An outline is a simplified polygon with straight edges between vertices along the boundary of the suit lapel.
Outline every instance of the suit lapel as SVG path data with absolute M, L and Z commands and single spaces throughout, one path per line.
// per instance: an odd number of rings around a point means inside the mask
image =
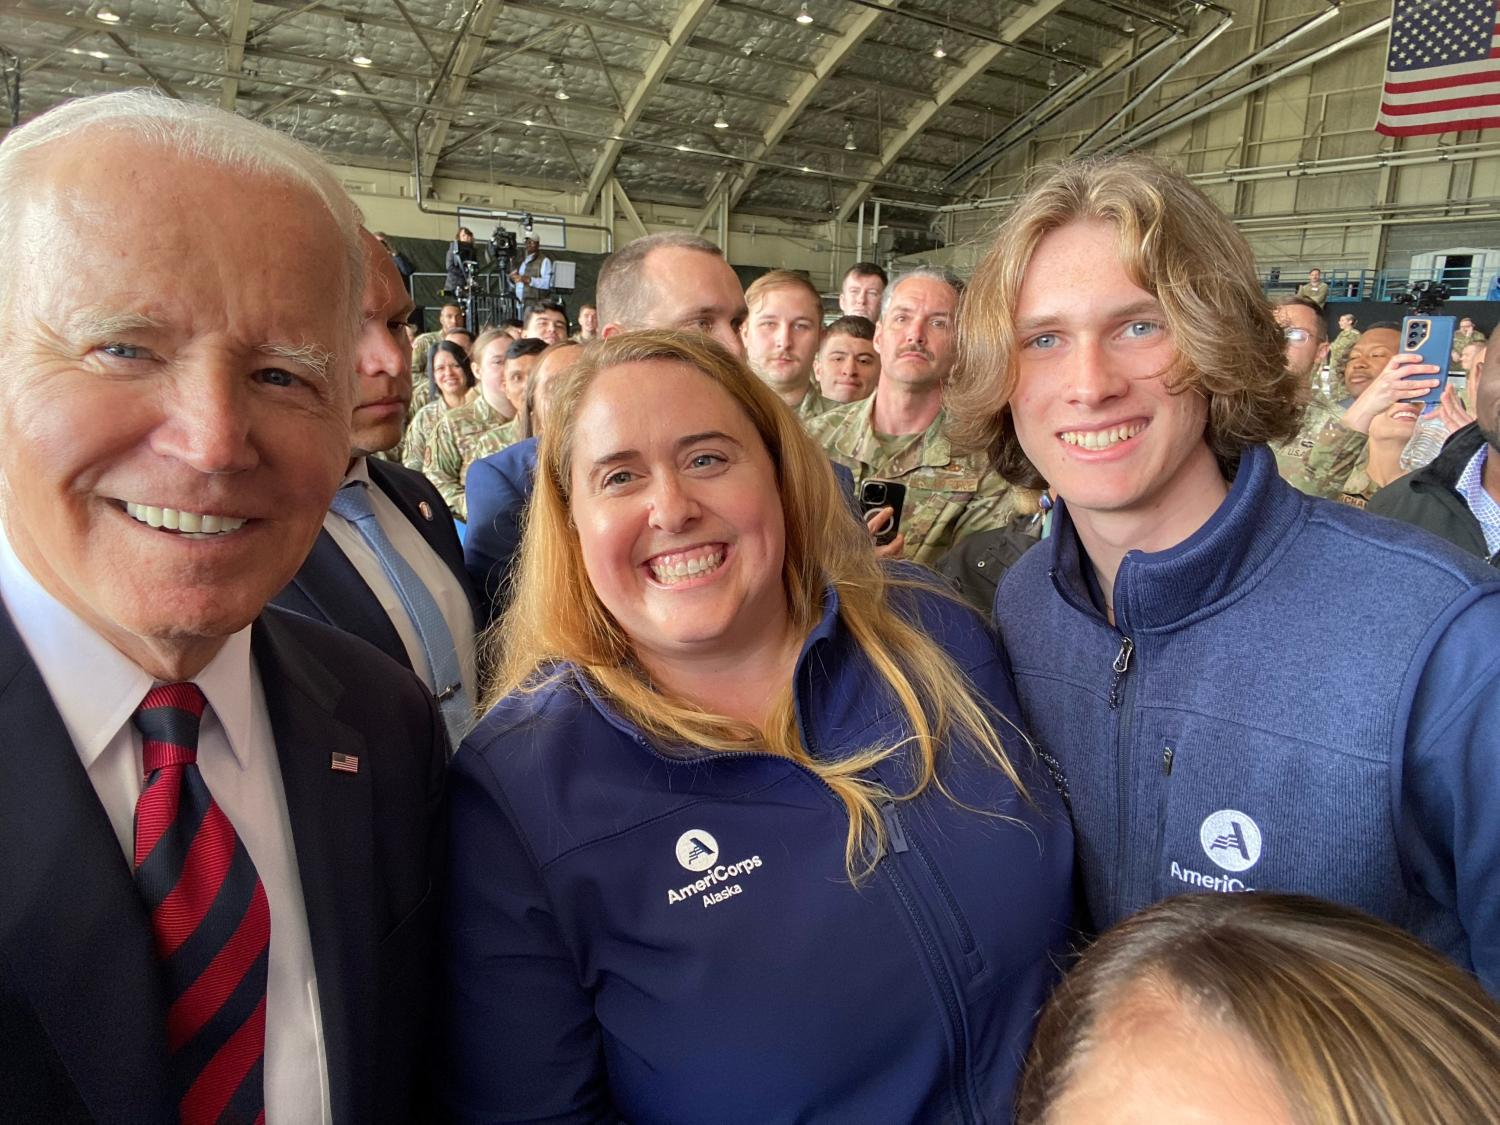
M 293 580 L 295 587 L 324 616 L 324 621 L 370 641 L 404 666 L 410 668 L 409 656 L 387 613 L 368 585 L 325 529 L 320 531 L 312 550 Z
M 252 648 L 262 679 L 279 761 L 305 902 L 318 988 L 334 1120 L 370 1120 L 373 1108 L 361 1103 L 375 1084 L 371 1079 L 378 968 L 375 928 L 370 921 L 375 895 L 371 769 L 348 773 L 330 768 L 333 753 L 368 761 L 364 735 L 333 717 L 344 689 L 332 671 L 308 656 L 269 611 L 256 623 Z
M 367 463 L 372 481 L 398 508 L 453 574 L 468 598 L 475 616 L 476 629 L 483 626 L 479 603 L 465 567 L 461 544 L 440 496 L 425 498 L 391 466 L 377 458 L 368 458 Z M 426 501 L 429 511 L 425 513 L 420 508 Z
M 0 989 L 24 995 L 92 1115 L 99 1120 L 158 1120 L 171 1114 L 166 1075 L 165 1009 L 147 915 L 112 827 L 42 679 L 5 611 L 0 607 L 0 856 Z

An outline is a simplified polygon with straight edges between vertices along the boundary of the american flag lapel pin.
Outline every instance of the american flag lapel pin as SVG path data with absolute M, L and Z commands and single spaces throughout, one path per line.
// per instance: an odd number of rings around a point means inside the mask
M 427 501 L 424 500 L 419 502 L 418 508 L 421 515 L 428 521 L 432 521 L 433 517 L 433 512 L 431 506 Z
M 359 771 L 359 760 L 357 756 L 336 752 L 331 753 L 330 768 L 334 771 L 353 774 Z

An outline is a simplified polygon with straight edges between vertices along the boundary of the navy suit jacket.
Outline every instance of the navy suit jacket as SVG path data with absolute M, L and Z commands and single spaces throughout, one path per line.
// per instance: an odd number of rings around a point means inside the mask
M 325 623 L 364 639 L 409 669 L 410 657 L 384 608 L 340 547 L 325 530 L 321 530 L 311 552 L 291 582 L 270 603 Z M 420 473 L 372 456 L 366 460 L 372 483 L 391 499 L 453 573 L 469 600 L 477 629 L 486 623 L 465 569 L 463 551 L 446 503 L 433 485 Z
M 537 457 L 538 439 L 532 436 L 476 461 L 469 467 L 465 487 L 469 519 L 462 553 L 469 577 L 492 619 L 502 607 L 501 596 L 520 544 L 522 521 L 531 493 Z
M 436 906 L 432 885 L 442 839 L 439 818 L 446 740 L 435 705 L 421 683 L 361 642 L 320 624 L 270 608 L 254 625 L 252 645 L 275 739 L 311 936 L 335 1123 L 411 1121 L 427 1032 L 429 973 Z M 0 607 L 0 1096 L 0 1122 L 175 1122 L 166 1072 L 165 1008 L 148 917 L 120 845 L 38 670 L 5 611 Z M 359 758 L 356 774 L 329 768 L 334 751 Z

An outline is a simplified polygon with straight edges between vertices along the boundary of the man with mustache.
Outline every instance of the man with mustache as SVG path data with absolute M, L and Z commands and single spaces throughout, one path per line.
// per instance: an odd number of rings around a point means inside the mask
M 978 531 L 1004 526 L 1014 513 L 1009 486 L 995 473 L 953 450 L 943 432 L 943 389 L 956 355 L 958 284 L 941 270 L 920 267 L 897 277 L 886 290 L 874 341 L 881 358 L 881 378 L 874 396 L 833 409 L 807 422 L 809 433 L 824 446 L 834 461 L 851 469 L 859 485 L 870 479 L 900 482 L 906 489 L 900 528 L 889 552 L 929 565 L 961 538 Z M 879 531 L 891 516 L 888 508 L 871 514 L 871 531 Z
M 751 369 L 805 422 L 838 404 L 823 395 L 812 378 L 821 331 L 822 303 L 816 288 L 802 276 L 787 270 L 774 270 L 756 279 L 744 293 L 750 316 L 741 328 Z

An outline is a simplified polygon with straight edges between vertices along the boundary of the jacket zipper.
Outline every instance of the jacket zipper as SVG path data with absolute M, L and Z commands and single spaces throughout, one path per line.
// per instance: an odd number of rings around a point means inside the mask
M 914 838 L 907 842 L 899 808 L 893 801 L 887 801 L 881 805 L 882 817 L 893 840 L 895 853 L 900 854 L 909 850 L 918 857 L 943 901 L 952 922 L 959 935 L 963 952 L 970 956 L 977 952 L 977 941 L 950 887 L 920 841 Z
M 1133 702 L 1135 678 L 1128 676 L 1135 643 L 1121 631 L 1119 648 L 1111 666 L 1113 675 L 1109 690 L 1109 703 L 1111 710 L 1120 712 L 1116 734 L 1117 782 L 1118 788 L 1118 819 L 1115 871 L 1129 872 L 1127 860 L 1132 796 L 1132 775 L 1130 767 L 1130 749 L 1133 718 Z M 1116 881 L 1112 921 L 1125 915 L 1125 903 L 1129 897 L 1129 881 L 1128 877 Z
M 877 871 L 890 881 L 893 890 L 905 909 L 921 941 L 926 958 L 939 985 L 953 1040 L 952 1093 L 962 1122 L 976 1121 L 969 1102 L 966 1068 L 964 1063 L 967 1047 L 963 1027 L 961 1006 L 956 987 L 942 960 L 937 943 L 921 914 L 903 878 L 889 856 L 908 852 L 909 845 L 893 802 L 887 802 L 881 806 L 882 818 L 886 825 L 892 849 L 878 865 Z
M 876 872 L 888 880 L 916 930 L 942 995 L 953 1045 L 953 1061 L 950 1075 L 952 1092 L 961 1120 L 966 1123 L 978 1122 L 968 1096 L 969 1085 L 966 1062 L 967 1046 L 958 991 L 950 974 L 944 965 L 930 928 L 925 924 L 905 882 L 891 862 L 878 862 Z M 908 852 L 910 845 L 893 802 L 885 802 L 880 809 L 891 846 L 896 854 Z M 801 735 L 811 757 L 818 757 L 810 722 L 800 695 L 793 687 Z M 808 775 L 837 802 L 837 797 L 827 783 L 812 770 L 798 762 L 777 757 Z M 680 760 L 661 754 L 645 735 L 636 731 L 636 740 L 652 755 L 664 761 L 680 764 Z M 772 758 L 768 752 L 747 750 L 715 754 L 714 760 L 750 757 Z

